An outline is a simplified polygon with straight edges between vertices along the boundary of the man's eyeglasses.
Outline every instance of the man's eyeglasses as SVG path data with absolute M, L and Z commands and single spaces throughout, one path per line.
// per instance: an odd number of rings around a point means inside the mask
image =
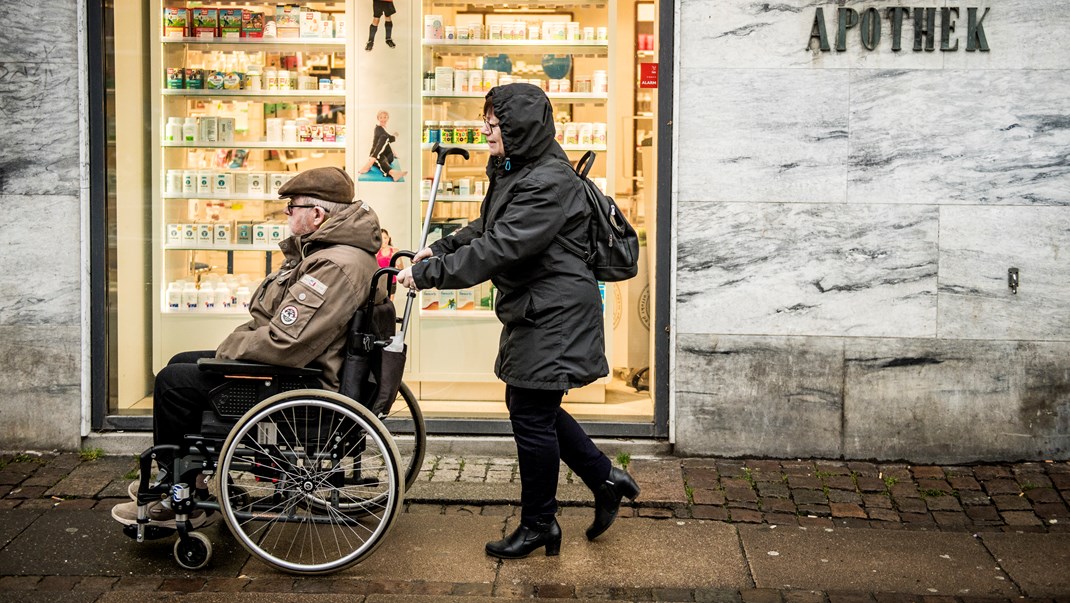
M 483 121 L 489 131 L 499 127 L 500 127 L 500 121 L 495 123 L 491 123 L 486 116 L 481 116 Z
M 320 207 L 312 204 L 298 204 L 288 203 L 284 210 L 284 214 L 291 217 L 293 209 L 304 208 L 309 208 Z M 324 210 L 325 212 L 328 210 Z

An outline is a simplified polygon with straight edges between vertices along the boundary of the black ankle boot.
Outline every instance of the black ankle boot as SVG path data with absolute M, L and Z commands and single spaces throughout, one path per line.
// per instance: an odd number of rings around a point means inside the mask
M 548 523 L 535 525 L 535 527 L 529 527 L 522 524 L 509 536 L 501 540 L 487 543 L 485 549 L 488 555 L 504 559 L 519 559 L 527 556 L 542 546 L 546 547 L 545 552 L 547 556 L 555 556 L 559 554 L 562 535 L 556 518 Z
M 622 498 L 626 497 L 634 501 L 640 492 L 640 488 L 629 474 L 625 471 L 614 467 L 605 482 L 599 486 L 595 493 L 595 514 L 594 521 L 586 531 L 587 540 L 593 540 L 606 531 L 612 524 L 617 517 Z

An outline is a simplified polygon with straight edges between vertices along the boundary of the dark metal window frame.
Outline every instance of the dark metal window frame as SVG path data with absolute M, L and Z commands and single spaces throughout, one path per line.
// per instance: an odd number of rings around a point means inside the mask
M 87 6 L 89 107 L 90 229 L 90 294 L 92 311 L 90 316 L 91 376 L 91 426 L 94 431 L 129 430 L 151 430 L 152 421 L 150 416 L 108 415 L 108 346 L 107 301 L 106 160 L 105 55 L 103 30 L 104 2 L 88 2 Z M 607 422 L 583 421 L 583 427 L 594 437 L 666 438 L 669 434 L 669 395 L 670 297 L 669 282 L 672 208 L 671 199 L 674 57 L 674 3 L 668 0 L 659 0 L 659 76 L 657 120 L 658 170 L 656 224 L 658 247 L 655 251 L 657 277 L 655 281 L 655 319 L 653 324 L 655 343 L 653 397 L 654 423 Z M 504 435 L 512 432 L 507 420 L 431 419 L 426 422 L 430 434 Z

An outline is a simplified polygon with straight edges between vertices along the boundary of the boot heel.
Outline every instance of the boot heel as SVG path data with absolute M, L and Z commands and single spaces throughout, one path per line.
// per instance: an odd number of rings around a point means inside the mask
M 619 484 L 622 488 L 621 494 L 625 497 L 634 502 L 640 493 L 640 488 L 634 481 L 630 481 Z
M 561 540 L 560 536 L 555 540 L 551 541 L 546 544 L 545 548 L 545 552 L 546 556 L 558 556 L 560 552 Z

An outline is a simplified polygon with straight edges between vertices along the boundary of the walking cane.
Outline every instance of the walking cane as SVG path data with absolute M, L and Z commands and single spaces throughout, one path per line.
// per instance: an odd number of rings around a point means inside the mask
M 463 148 L 455 147 L 445 147 L 436 142 L 431 151 L 437 155 L 434 177 L 424 220 L 422 233 L 417 251 L 422 250 L 426 245 L 431 225 L 431 221 L 434 205 L 438 194 L 442 171 L 447 157 L 454 154 L 461 155 L 465 160 L 469 160 L 469 152 Z M 401 352 L 404 348 L 404 340 L 407 330 L 413 304 L 417 294 L 415 290 L 409 289 L 400 329 L 385 349 L 394 352 Z M 410 258 L 415 254 L 410 252 Z

